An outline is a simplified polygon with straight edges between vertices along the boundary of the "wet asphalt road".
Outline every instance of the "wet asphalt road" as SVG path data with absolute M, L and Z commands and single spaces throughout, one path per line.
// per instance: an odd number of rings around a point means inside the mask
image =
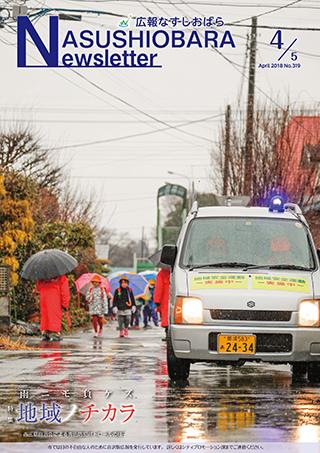
M 68 440 L 74 442 L 100 437 L 105 441 L 128 442 L 187 442 L 210 441 L 214 442 L 235 441 L 270 442 L 318 442 L 320 438 L 320 386 L 292 383 L 289 366 L 263 365 L 246 365 L 241 368 L 219 367 L 202 364 L 192 365 L 189 384 L 183 387 L 169 385 L 166 373 L 165 343 L 160 340 L 164 335 L 162 328 L 154 328 L 149 330 L 131 331 L 129 339 L 118 339 L 114 324 L 107 328 L 102 339 L 93 339 L 91 331 L 81 332 L 66 338 L 60 344 L 43 342 L 39 351 L 1 352 L 0 369 L 0 441 L 5 442 L 55 439 L 65 434 Z M 20 403 L 31 403 L 39 409 L 43 402 L 49 406 L 55 402 L 61 406 L 62 424 L 39 422 L 35 423 L 9 422 L 8 416 L 18 417 L 17 411 Z M 116 411 L 114 422 L 100 420 L 106 413 L 101 411 L 109 402 Z M 92 414 L 92 419 L 85 424 L 85 415 L 79 412 L 92 403 L 99 412 Z M 135 412 L 129 422 L 121 423 L 127 414 L 119 411 L 133 404 Z M 19 399 L 21 390 L 29 390 L 28 400 Z M 39 344 L 39 339 L 31 338 L 29 345 Z

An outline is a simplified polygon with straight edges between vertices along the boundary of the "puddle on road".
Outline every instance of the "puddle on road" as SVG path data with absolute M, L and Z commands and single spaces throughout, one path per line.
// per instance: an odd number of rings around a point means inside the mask
M 210 367 L 201 365 L 192 375 L 188 386 L 182 388 L 174 387 L 168 387 L 163 405 L 166 409 L 166 417 L 168 425 L 168 435 L 172 442 L 191 442 L 199 439 L 215 441 L 270 441 L 276 442 L 287 441 L 310 442 L 307 437 L 307 433 L 312 433 L 312 441 L 320 441 L 320 388 L 293 384 L 289 368 L 284 367 L 246 366 L 240 369 Z
M 36 432 L 45 435 L 69 432 L 72 441 L 84 440 L 71 436 L 80 431 L 89 437 L 93 433 L 101 433 L 105 436 L 113 432 L 123 432 L 125 437 L 112 440 L 141 442 L 141 427 L 143 427 L 143 440 L 153 442 L 246 441 L 279 441 L 316 442 L 320 440 L 320 387 L 292 383 L 289 366 L 247 365 L 241 368 L 219 367 L 202 364 L 193 365 L 188 385 L 174 386 L 168 383 L 165 355 L 165 346 L 158 337 L 147 336 L 145 346 L 140 335 L 124 342 L 115 338 L 105 338 L 101 341 L 89 339 L 79 349 L 72 341 L 47 346 L 40 351 L 7 353 L 0 363 L 0 441 L 30 441 L 29 433 Z M 62 424 L 37 424 L 9 423 L 10 412 L 16 419 L 20 402 L 25 403 L 31 402 L 40 407 L 42 403 L 52 405 L 54 401 L 61 406 L 64 419 L 69 413 L 70 419 Z M 79 411 L 93 402 L 99 410 L 109 402 L 118 407 L 122 404 L 134 404 L 136 411 L 132 420 L 124 426 L 121 422 L 101 423 L 97 413 L 86 425 Z M 18 399 L 22 390 L 29 390 L 29 399 Z M 125 394 L 130 388 L 135 391 L 132 399 L 126 399 Z M 92 398 L 84 398 L 84 390 L 92 390 Z M 33 440 L 48 440 L 48 437 L 38 437 Z M 112 392 L 107 398 L 106 390 Z M 104 437 L 106 442 L 113 439 Z

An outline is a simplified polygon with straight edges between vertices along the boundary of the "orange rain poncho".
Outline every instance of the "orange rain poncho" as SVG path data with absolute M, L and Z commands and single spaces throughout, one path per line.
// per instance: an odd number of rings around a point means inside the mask
M 160 304 L 161 326 L 164 327 L 168 327 L 168 307 L 169 299 L 170 277 L 170 271 L 166 269 L 161 269 L 157 276 L 155 288 L 154 293 L 154 301 L 156 304 Z

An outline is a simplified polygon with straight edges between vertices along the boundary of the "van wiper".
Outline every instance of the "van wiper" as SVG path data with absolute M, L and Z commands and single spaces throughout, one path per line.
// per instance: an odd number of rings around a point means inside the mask
M 253 269 L 278 269 L 298 270 L 309 271 L 313 270 L 314 269 L 302 266 L 286 264 L 273 265 L 269 265 L 267 264 L 265 265 L 250 265 L 245 267 L 245 271 Z
M 236 268 L 238 267 L 242 268 L 245 267 L 249 267 L 253 265 L 249 263 L 237 262 L 219 262 L 217 263 L 212 263 L 195 265 L 191 265 L 188 269 L 191 271 L 195 269 L 207 268 L 222 267 L 232 267 Z

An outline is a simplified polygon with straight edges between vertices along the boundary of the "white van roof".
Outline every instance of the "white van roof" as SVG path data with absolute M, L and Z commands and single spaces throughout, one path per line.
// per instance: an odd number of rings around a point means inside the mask
M 252 217 L 275 218 L 288 219 L 293 220 L 297 218 L 291 210 L 287 210 L 284 212 L 272 211 L 271 213 L 267 207 L 243 207 L 233 206 L 229 207 L 223 206 L 211 206 L 209 207 L 200 207 L 197 212 L 196 217 Z M 303 219 L 303 216 L 298 216 Z

